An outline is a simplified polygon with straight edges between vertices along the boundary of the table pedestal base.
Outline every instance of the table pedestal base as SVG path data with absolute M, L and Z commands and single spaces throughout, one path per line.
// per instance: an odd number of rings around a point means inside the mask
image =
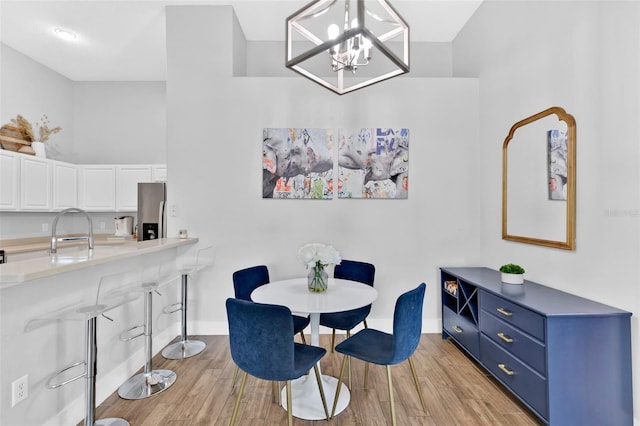
M 325 415 L 317 382 L 314 376 L 315 372 L 311 370 L 308 375 L 292 381 L 292 415 L 295 417 L 308 420 L 325 420 Z M 327 409 L 330 416 L 337 387 L 338 379 L 330 376 L 321 375 L 327 405 Z M 338 402 L 335 413 L 336 415 L 343 411 L 348 406 L 350 399 L 350 392 L 346 385 L 342 383 Z M 281 394 L 282 405 L 286 411 L 287 406 L 286 387 L 283 387 Z

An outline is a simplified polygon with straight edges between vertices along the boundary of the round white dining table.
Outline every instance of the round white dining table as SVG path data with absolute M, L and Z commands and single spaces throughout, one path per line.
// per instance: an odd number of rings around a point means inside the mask
M 272 282 L 259 287 L 252 292 L 251 298 L 254 302 L 280 305 L 288 307 L 293 313 L 308 313 L 310 317 L 311 337 L 311 344 L 319 347 L 319 326 L 320 314 L 351 310 L 371 304 L 377 297 L 377 292 L 372 286 L 349 280 L 329 278 L 327 291 L 318 293 L 308 291 L 307 277 Z M 313 370 L 309 374 L 292 381 L 292 415 L 299 418 L 310 420 L 319 420 L 326 419 L 321 398 Z M 320 373 L 326 398 L 328 409 L 330 414 L 338 382 L 337 378 Z M 347 387 L 343 382 L 336 408 L 336 415 L 344 410 L 349 404 L 350 394 Z M 286 410 L 286 389 L 282 389 L 282 397 L 283 405 Z

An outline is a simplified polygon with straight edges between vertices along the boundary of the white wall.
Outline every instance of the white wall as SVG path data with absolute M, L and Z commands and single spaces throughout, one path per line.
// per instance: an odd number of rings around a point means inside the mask
M 73 99 L 75 148 L 72 162 L 88 164 L 141 164 L 163 164 L 166 160 L 166 101 L 165 82 L 74 82 L 74 94 Z
M 511 261 L 525 266 L 529 279 L 575 294 L 633 312 L 632 323 L 632 340 L 636 423 L 640 423 L 640 338 L 639 334 L 640 292 L 638 277 L 640 270 L 640 153 L 639 136 L 640 6 L 638 2 L 525 2 L 485 1 L 454 42 L 454 76 L 479 76 L 480 146 L 482 167 L 481 204 L 481 263 L 494 267 Z M 501 240 L 501 147 L 510 127 L 517 121 L 554 105 L 561 106 L 575 117 L 577 125 L 577 184 L 576 251 L 567 251 L 505 241 Z
M 52 135 L 46 145 L 48 157 L 66 162 L 89 164 L 161 164 L 166 162 L 166 99 L 165 82 L 74 82 L 0 42 L 0 73 L 1 77 L 0 116 L 1 124 L 6 124 L 19 113 L 34 124 L 46 113 L 53 127 L 58 125 L 63 128 L 59 133 Z M 47 236 L 50 231 L 42 232 L 42 223 L 52 223 L 55 213 L 14 213 L 0 212 L 0 239 L 8 239 Z M 95 232 L 114 234 L 113 213 L 91 213 Z M 105 230 L 100 229 L 100 222 L 107 224 Z
M 0 42 L 0 55 L 2 59 L 0 63 L 0 126 L 8 123 L 19 114 L 28 120 L 34 128 L 37 122 L 46 114 L 49 119 L 51 128 L 58 126 L 63 127 L 60 132 L 51 136 L 45 145 L 48 153 L 53 158 L 63 160 L 72 156 L 74 147 L 73 122 L 73 82 L 68 79 Z
M 51 127 L 62 126 L 61 132 L 51 136 L 48 158 L 75 163 L 118 164 L 162 163 L 166 162 L 166 111 L 165 82 L 74 82 L 0 42 L 2 89 L 0 103 L 0 124 L 6 124 L 19 113 L 34 124 L 45 114 L 49 117 Z
M 305 275 L 304 266 L 296 260 L 297 249 L 305 243 L 318 241 L 332 244 L 347 258 L 373 262 L 376 266 L 376 286 L 380 295 L 374 304 L 369 324 L 389 325 L 397 295 L 425 281 L 428 286 L 424 317 L 427 331 L 439 332 L 438 265 L 478 264 L 479 245 L 479 147 L 477 143 L 477 80 L 469 79 L 397 78 L 341 97 L 299 76 L 289 78 L 233 77 L 229 59 L 232 54 L 228 37 L 233 19 L 230 7 L 171 7 L 167 9 L 168 65 L 167 97 L 168 115 L 168 203 L 178 205 L 179 217 L 169 219 L 170 233 L 185 227 L 194 236 L 217 246 L 216 267 L 202 275 L 190 294 L 190 317 L 199 319 L 192 333 L 223 332 L 226 328 L 225 299 L 233 295 L 231 276 L 234 270 L 258 264 L 267 264 L 273 280 Z M 410 185 L 409 200 L 282 200 L 262 199 L 262 128 L 267 127 L 358 127 L 362 126 L 401 127 L 410 128 Z

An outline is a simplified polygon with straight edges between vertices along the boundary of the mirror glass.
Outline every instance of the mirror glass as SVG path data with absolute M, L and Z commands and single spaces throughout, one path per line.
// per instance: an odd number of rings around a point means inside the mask
M 503 239 L 571 250 L 575 247 L 575 151 L 576 135 L 575 120 L 560 107 L 552 107 L 514 124 L 503 144 L 503 212 L 502 235 Z

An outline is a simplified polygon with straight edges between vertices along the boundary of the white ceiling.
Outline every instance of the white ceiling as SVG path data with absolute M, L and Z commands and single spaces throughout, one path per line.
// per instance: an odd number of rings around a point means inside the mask
M 113 0 L 109 1 L 87 0 L 0 0 L 0 41 L 74 81 L 161 81 L 166 79 L 165 29 L 165 5 L 233 5 L 247 40 L 284 41 L 284 22 L 288 16 L 310 2 L 309 0 L 234 0 L 222 1 L 190 0 L 141 0 L 135 1 Z M 411 42 L 451 42 L 483 0 L 391 0 L 390 2 L 410 26 Z M 64 42 L 53 35 L 54 27 L 64 27 L 78 34 L 74 42 Z

